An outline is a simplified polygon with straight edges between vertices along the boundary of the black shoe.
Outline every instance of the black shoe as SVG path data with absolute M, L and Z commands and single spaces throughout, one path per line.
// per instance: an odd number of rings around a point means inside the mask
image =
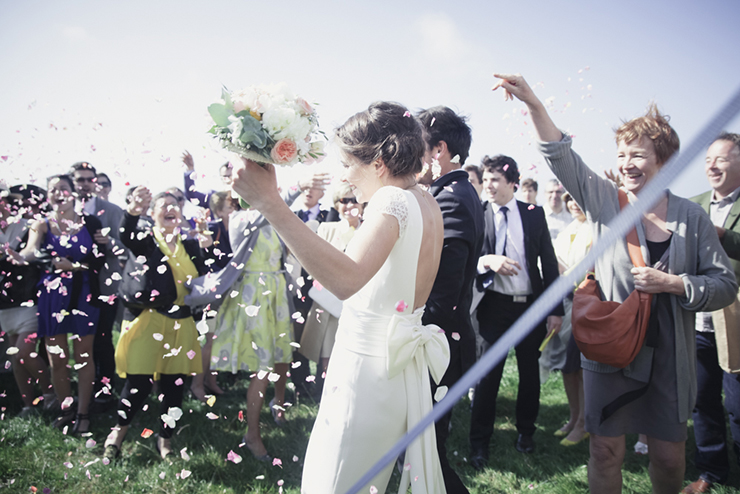
M 104 398 L 100 397 L 93 400 L 89 407 L 89 414 L 100 414 L 117 409 L 118 401 L 115 397 L 109 396 Z
M 534 451 L 535 444 L 532 435 L 519 434 L 518 438 L 515 444 L 516 450 L 522 453 L 528 454 Z
M 471 452 L 470 464 L 475 469 L 480 471 L 487 467 L 488 461 L 488 448 L 478 447 L 480 448 L 473 448 Z

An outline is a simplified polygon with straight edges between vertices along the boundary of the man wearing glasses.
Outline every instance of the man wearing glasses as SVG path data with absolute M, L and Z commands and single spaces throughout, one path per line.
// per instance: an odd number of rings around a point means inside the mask
M 120 242 L 119 229 L 123 216 L 121 208 L 96 195 L 99 185 L 95 168 L 89 162 L 78 162 L 72 165 L 69 173 L 74 181 L 77 198 L 83 211 L 98 218 L 104 227 L 101 233 L 104 237 L 109 237 L 107 241 L 108 247 L 105 266 L 100 275 L 100 288 L 101 298 L 106 298 L 102 306 L 93 346 L 93 357 L 96 369 L 95 398 L 90 411 L 101 412 L 115 406 L 117 402 L 111 394 L 115 372 L 115 360 L 111 334 L 118 310 L 118 298 L 108 301 L 107 297 L 117 294 L 121 270 L 120 257 L 125 257 L 126 253 Z
M 112 189 L 112 184 L 110 179 L 106 174 L 101 172 L 96 175 L 97 180 L 96 185 L 96 197 L 109 202 L 109 195 Z

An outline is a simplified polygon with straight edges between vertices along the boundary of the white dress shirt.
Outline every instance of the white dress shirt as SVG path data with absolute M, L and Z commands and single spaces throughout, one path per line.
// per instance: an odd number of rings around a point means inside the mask
M 488 289 L 504 294 L 514 296 L 524 296 L 532 294 L 531 282 L 528 276 L 522 221 L 516 199 L 514 198 L 505 205 L 508 209 L 506 223 L 501 207 L 494 203 L 490 203 L 493 209 L 496 235 L 495 255 L 503 255 L 504 241 L 506 246 L 506 257 L 516 261 L 521 267 L 517 274 L 512 276 L 496 276 L 493 283 Z

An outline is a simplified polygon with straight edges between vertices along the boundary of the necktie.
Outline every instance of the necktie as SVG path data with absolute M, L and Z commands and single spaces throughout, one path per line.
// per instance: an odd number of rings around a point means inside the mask
M 503 227 L 502 231 L 504 236 L 504 240 L 502 252 L 502 255 L 506 256 L 507 237 L 508 221 L 508 217 L 507 215 L 508 211 L 508 207 L 503 206 L 499 209 L 503 214 L 504 218 L 503 223 Z

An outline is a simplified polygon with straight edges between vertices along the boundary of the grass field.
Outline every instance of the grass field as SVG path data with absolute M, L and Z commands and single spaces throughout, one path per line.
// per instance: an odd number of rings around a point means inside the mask
M 147 411 L 137 414 L 124 444 L 121 459 L 107 465 L 102 461 L 103 443 L 110 428 L 115 425 L 114 413 L 93 416 L 92 437 L 80 438 L 66 436 L 50 427 L 51 417 L 39 415 L 29 419 L 14 418 L 20 409 L 20 399 L 10 373 L 2 373 L 0 377 L 0 404 L 3 408 L 0 424 L 0 492 L 79 493 L 199 493 L 206 494 L 265 493 L 299 493 L 302 462 L 317 407 L 314 403 L 291 406 L 287 415 L 289 422 L 284 428 L 276 427 L 266 407 L 262 414 L 262 434 L 269 452 L 281 461 L 280 465 L 263 464 L 253 459 L 248 450 L 239 447 L 246 425 L 238 420 L 239 411 L 245 409 L 246 380 L 220 379 L 229 392 L 217 400 L 212 408 L 186 396 L 179 430 L 173 441 L 173 447 L 179 451 L 185 448 L 187 459 L 178 457 L 170 461 L 161 461 L 154 448 L 154 437 L 142 438 L 139 434 L 146 428 L 158 431 L 158 404 L 155 396 L 149 396 Z M 453 463 L 472 493 L 587 493 L 586 463 L 588 458 L 588 442 L 566 449 L 552 434 L 567 417 L 567 407 L 560 374 L 553 374 L 543 387 L 535 454 L 523 456 L 514 449 L 516 430 L 513 423 L 517 379 L 515 363 L 510 354 L 505 371 L 498 407 L 499 415 L 492 444 L 490 468 L 478 473 L 466 461 L 470 402 L 465 398 L 455 406 L 453 427 L 448 447 Z M 651 493 L 646 459 L 631 452 L 636 438 L 628 436 L 628 452 L 624 467 L 624 493 Z M 689 441 L 687 445 L 687 481 L 696 480 L 698 473 L 693 467 L 693 432 L 689 423 Z M 734 467 L 728 486 L 713 490 L 718 494 L 740 493 L 740 472 Z M 239 463 L 226 460 L 230 450 L 242 457 Z M 395 473 L 388 492 L 395 492 L 399 476 Z M 219 417 L 214 419 L 206 418 L 208 411 Z

